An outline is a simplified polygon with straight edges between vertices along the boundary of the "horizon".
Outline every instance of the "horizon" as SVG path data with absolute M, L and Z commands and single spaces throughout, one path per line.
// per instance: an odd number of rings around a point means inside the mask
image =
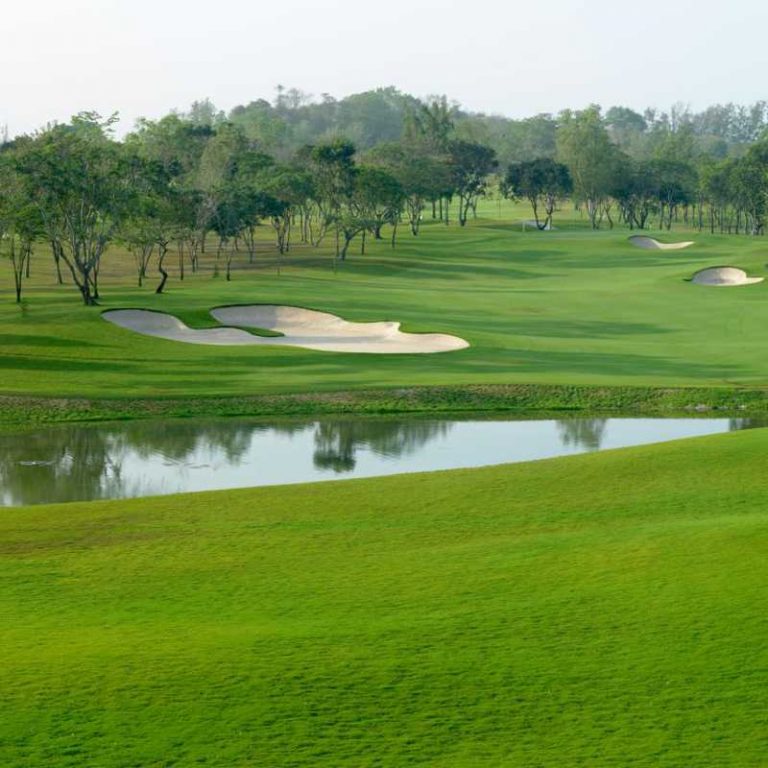
M 12 126 L 0 118 L 0 132 L 7 128 L 9 139 L 24 135 L 31 135 L 57 124 L 66 124 L 81 113 L 94 112 L 104 119 L 116 116 L 111 128 L 117 139 L 121 139 L 136 129 L 139 120 L 155 121 L 171 114 L 186 116 L 195 103 L 209 102 L 228 118 L 233 109 L 262 99 L 275 107 L 277 90 L 282 87 L 286 92 L 297 90 L 307 99 L 302 106 L 322 103 L 322 98 L 328 96 L 337 103 L 359 94 L 393 88 L 403 95 L 413 97 L 425 103 L 433 98 L 446 98 L 448 103 L 467 115 L 500 118 L 513 121 L 519 121 L 541 116 L 556 118 L 561 112 L 570 111 L 578 112 L 596 105 L 603 114 L 612 107 L 627 108 L 642 116 L 649 110 L 656 112 L 657 116 L 668 115 L 677 108 L 697 115 L 712 107 L 721 106 L 749 107 L 761 102 L 768 103 L 768 99 L 756 99 L 750 102 L 724 101 L 706 103 L 700 106 L 678 100 L 674 101 L 667 106 L 648 104 L 637 106 L 626 103 L 601 103 L 590 101 L 582 105 L 566 105 L 549 111 L 520 114 L 512 114 L 483 109 L 474 109 L 454 98 L 450 94 L 432 93 L 421 95 L 410 93 L 391 84 L 373 86 L 364 90 L 338 95 L 325 91 L 320 94 L 315 94 L 294 86 L 275 85 L 272 96 L 255 95 L 226 106 L 219 104 L 209 96 L 202 95 L 185 105 L 177 105 L 155 114 L 143 114 L 133 117 L 129 123 L 118 108 L 104 112 L 84 105 L 68 114 L 51 118 L 27 130 L 13 130 Z
M 0 125 L 7 125 L 11 135 L 27 133 L 85 110 L 121 114 L 120 134 L 128 132 L 139 117 L 154 119 L 209 97 L 223 111 L 259 98 L 271 100 L 279 82 L 318 96 L 327 91 L 337 98 L 390 85 L 419 98 L 442 93 L 468 111 L 517 119 L 595 104 L 643 110 L 648 107 L 665 111 L 679 103 L 699 112 L 711 104 L 750 104 L 766 98 L 760 77 L 768 58 L 761 39 L 768 9 L 753 0 L 739 0 L 726 16 L 710 16 L 711 0 L 697 6 L 696 13 L 656 0 L 649 0 L 642 12 L 624 10 L 600 0 L 586 13 L 570 0 L 551 0 L 546 16 L 521 13 L 496 0 L 485 0 L 467 12 L 461 4 L 426 0 L 415 7 L 404 0 L 392 0 L 386 17 L 352 0 L 330 0 L 320 9 L 300 0 L 284 0 L 279 7 L 255 8 L 240 0 L 221 0 L 214 13 L 202 2 L 136 0 L 128 10 L 119 0 L 73 0 L 65 7 L 48 0 L 12 9 L 6 12 L 6 28 L 18 30 L 0 49 L 0 69 L 6 100 L 0 112 Z

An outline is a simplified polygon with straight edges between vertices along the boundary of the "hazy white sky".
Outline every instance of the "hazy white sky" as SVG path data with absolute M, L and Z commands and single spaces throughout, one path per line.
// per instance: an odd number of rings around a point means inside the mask
M 13 133 L 31 130 L 52 119 L 65 120 L 78 110 L 120 111 L 125 131 L 138 116 L 157 117 L 174 108 L 185 109 L 193 100 L 209 97 L 223 110 L 260 97 L 271 99 L 278 83 L 317 94 L 327 92 L 337 97 L 390 84 L 418 96 L 442 92 L 471 109 L 519 117 L 590 104 L 667 107 L 679 100 L 697 109 L 716 102 L 748 102 L 767 98 L 768 47 L 765 42 L 768 3 L 763 0 L 650 0 L 628 3 L 617 0 L 555 0 L 537 3 L 508 0 L 316 0 L 25 0 L 4 0 L 0 49 L 0 125 L 7 124 Z

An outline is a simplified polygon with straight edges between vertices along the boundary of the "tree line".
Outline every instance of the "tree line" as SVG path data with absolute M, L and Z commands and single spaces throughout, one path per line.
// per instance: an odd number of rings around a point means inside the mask
M 281 146 L 273 151 L 233 112 L 230 120 L 207 102 L 198 102 L 188 114 L 170 114 L 158 120 L 140 120 L 134 131 L 118 142 L 113 135 L 115 119 L 84 112 L 65 123 L 5 142 L 0 148 L 0 244 L 12 267 L 18 302 L 35 252 L 50 251 L 59 283 L 72 282 L 87 306 L 99 302 L 99 271 L 106 249 L 117 242 L 132 253 L 139 287 L 145 283 L 152 263 L 157 276 L 156 292 L 163 293 L 169 276 L 168 260 L 175 257 L 178 277 L 197 272 L 201 253 L 214 250 L 218 269 L 230 280 L 234 258 L 241 253 L 252 263 L 256 259 L 258 227 L 270 227 L 279 260 L 297 241 L 314 247 L 331 238 L 335 265 L 346 259 L 355 238 L 364 254 L 367 238 L 388 239 L 394 249 L 401 225 L 417 237 L 424 217 L 463 226 L 476 211 L 478 200 L 492 189 L 511 199 L 529 200 L 537 227 L 548 228 L 559 205 L 569 197 L 594 229 L 619 223 L 638 230 L 653 226 L 669 229 L 675 221 L 714 232 L 763 234 L 768 196 L 768 142 L 759 131 L 758 117 L 747 135 L 755 140 L 736 156 L 721 156 L 701 151 L 691 121 L 678 114 L 665 118 L 667 129 L 648 128 L 648 119 L 628 109 L 565 111 L 553 119 L 552 150 L 504 164 L 494 146 L 469 138 L 455 105 L 442 97 L 412 102 L 386 139 L 361 147 L 342 135 L 304 144 L 287 154 Z M 310 108 L 288 93 L 269 108 L 286 112 Z M 638 137 L 655 134 L 652 143 L 638 153 Z M 537 131 L 547 122 L 539 116 Z
M 412 235 L 418 235 L 424 210 L 429 204 L 447 224 L 454 200 L 459 224 L 465 225 L 497 164 L 492 149 L 451 137 L 451 124 L 443 105 L 436 103 L 415 116 L 400 141 L 380 144 L 361 157 L 353 143 L 343 138 L 302 146 L 288 161 L 268 154 L 232 121 L 207 126 L 174 113 L 156 121 L 144 120 L 121 142 L 111 137 L 114 117 L 104 120 L 95 113 L 82 113 L 69 122 L 5 143 L 0 151 L 0 239 L 13 267 L 17 301 L 21 300 L 23 280 L 28 277 L 33 250 L 50 249 L 59 283 L 71 280 L 87 306 L 99 300 L 99 273 L 105 251 L 115 242 L 126 247 L 134 257 L 138 286 L 144 285 L 152 259 L 159 277 L 155 291 L 162 294 L 168 278 L 167 259 L 174 253 L 180 278 L 198 270 L 200 254 L 215 248 L 217 266 L 230 280 L 233 257 L 244 252 L 251 263 L 256 255 L 258 226 L 271 226 L 278 254 L 285 254 L 295 240 L 318 247 L 328 236 L 335 239 L 335 263 L 346 259 L 352 241 L 359 236 L 364 254 L 367 235 L 381 240 L 386 226 L 392 248 L 396 245 L 398 226 L 405 221 Z

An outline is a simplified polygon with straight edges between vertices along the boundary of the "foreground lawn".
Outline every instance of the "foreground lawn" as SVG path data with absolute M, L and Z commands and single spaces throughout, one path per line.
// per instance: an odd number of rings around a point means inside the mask
M 768 755 L 768 689 L 765 604 L 768 519 L 764 476 L 768 431 L 756 430 L 676 443 L 487 469 L 115 502 L 4 510 L 0 518 L 0 648 L 0 766 L 111 767 L 136 766 L 552 766 L 764 766 Z
M 768 283 L 731 289 L 696 287 L 685 281 L 696 269 L 719 264 L 734 264 L 754 275 L 765 275 L 764 240 L 683 232 L 663 233 L 667 239 L 695 238 L 696 246 L 684 251 L 640 251 L 627 243 L 627 229 L 594 233 L 567 220 L 553 233 L 524 232 L 507 220 L 479 219 L 463 229 L 428 222 L 417 239 L 402 231 L 398 248 L 392 251 L 387 242 L 370 243 L 365 257 L 354 250 L 336 274 L 331 268 L 330 243 L 319 250 L 298 246 L 286 260 L 278 278 L 266 228 L 256 266 L 236 270 L 232 283 L 213 276 L 214 258 L 208 254 L 201 274 L 170 281 L 167 295 L 155 296 L 153 277 L 143 289 L 136 289 L 131 257 L 117 250 L 107 254 L 102 272 L 102 307 L 84 309 L 71 286 L 55 286 L 50 256 L 43 248 L 35 258 L 27 303 L 20 309 L 13 304 L 9 271 L 0 293 L 0 394 L 128 398 L 237 396 L 264 393 L 321 392 L 420 385 L 513 384 L 679 386 L 763 386 L 768 384 L 768 359 L 764 353 L 764 330 L 768 324 Z M 253 302 L 294 304 L 332 312 L 352 321 L 400 320 L 408 331 L 435 331 L 459 335 L 471 343 L 470 349 L 434 355 L 353 355 L 293 349 L 195 346 L 145 337 L 108 324 L 99 317 L 105 308 L 144 307 L 174 313 L 196 327 L 215 324 L 207 312 L 216 305 Z

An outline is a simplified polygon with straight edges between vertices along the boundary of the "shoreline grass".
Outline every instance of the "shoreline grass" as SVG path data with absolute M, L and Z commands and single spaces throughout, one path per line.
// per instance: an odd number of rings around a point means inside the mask
M 133 398 L 129 397 L 99 398 L 0 396 L 0 425 L 5 424 L 162 418 L 261 416 L 296 416 L 350 414 L 364 415 L 497 413 L 501 414 L 552 413 L 635 415 L 662 415 L 666 416 L 716 413 L 737 416 L 768 413 L 768 388 L 730 388 L 606 387 L 537 385 L 478 385 L 474 386 L 396 387 L 385 389 L 253 396 L 249 397 Z

